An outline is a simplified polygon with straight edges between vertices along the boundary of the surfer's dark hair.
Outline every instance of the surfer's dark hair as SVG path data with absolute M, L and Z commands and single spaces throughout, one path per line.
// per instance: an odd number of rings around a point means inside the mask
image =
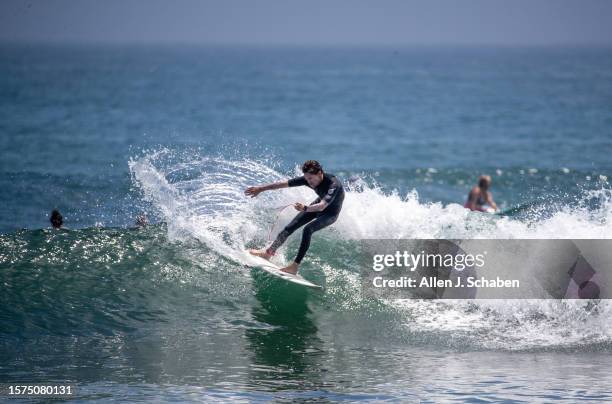
M 307 160 L 302 166 L 302 173 L 318 174 L 318 173 L 323 171 L 321 166 L 319 162 L 315 160 Z

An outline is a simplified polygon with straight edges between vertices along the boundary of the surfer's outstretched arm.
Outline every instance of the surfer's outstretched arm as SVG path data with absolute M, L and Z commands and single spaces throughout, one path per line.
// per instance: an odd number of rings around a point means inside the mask
M 246 196 L 256 197 L 260 193 L 265 191 L 279 189 L 288 187 L 288 181 L 279 181 L 281 182 L 272 183 L 260 186 L 256 186 L 248 187 L 244 192 Z

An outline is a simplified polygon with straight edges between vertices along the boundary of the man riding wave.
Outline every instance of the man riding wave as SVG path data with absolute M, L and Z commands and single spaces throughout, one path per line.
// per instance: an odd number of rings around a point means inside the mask
M 248 250 L 252 254 L 267 259 L 271 258 L 277 250 L 295 230 L 305 225 L 299 249 L 294 261 L 289 265 L 280 270 L 292 274 L 297 274 L 299 266 L 309 247 L 312 234 L 334 223 L 340 214 L 344 198 L 344 188 L 336 176 L 324 172 L 319 162 L 312 160 L 307 160 L 301 168 L 304 175 L 289 180 L 260 186 L 253 186 L 246 189 L 245 194 L 254 198 L 263 191 L 299 186 L 307 186 L 314 190 L 319 197 L 307 206 L 300 203 L 293 204 L 294 208 L 300 212 L 295 217 L 278 235 L 274 242 L 268 248 L 259 250 L 255 249 Z

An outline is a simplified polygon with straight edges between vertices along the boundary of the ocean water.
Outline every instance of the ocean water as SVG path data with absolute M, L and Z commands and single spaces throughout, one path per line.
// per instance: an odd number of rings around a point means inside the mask
M 358 262 L 353 253 L 360 238 L 612 238 L 612 48 L 227 48 L 1 45 L 0 50 L 0 337 L 0 382 L 74 383 L 80 399 L 192 401 L 213 400 L 262 401 L 329 400 L 571 402 L 612 400 L 612 378 L 606 368 L 612 358 L 612 306 L 606 301 L 477 300 L 471 301 L 374 300 L 361 296 Z M 308 189 L 288 189 L 246 199 L 242 192 L 248 186 L 297 175 L 299 163 L 314 157 L 325 169 L 338 175 L 349 189 L 341 216 L 333 226 L 316 234 L 301 271 L 305 277 L 326 287 L 323 292 L 311 291 L 270 279 L 246 267 L 242 248 L 264 245 L 295 213 L 273 208 L 315 198 Z M 461 207 L 468 191 L 482 172 L 493 176 L 492 194 L 505 213 L 497 217 L 469 212 Z M 63 212 L 66 230 L 49 230 L 48 214 L 54 207 Z M 298 231 L 280 251 L 279 261 L 291 261 L 299 243 Z M 136 229 L 135 216 L 145 212 L 152 225 Z

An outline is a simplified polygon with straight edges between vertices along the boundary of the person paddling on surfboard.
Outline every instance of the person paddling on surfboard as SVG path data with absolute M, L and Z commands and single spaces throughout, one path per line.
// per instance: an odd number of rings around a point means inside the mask
M 473 187 L 469 193 L 467 200 L 463 206 L 473 211 L 490 212 L 492 210 L 497 212 L 497 205 L 493 200 L 491 192 L 489 190 L 491 183 L 491 177 L 487 175 L 481 175 L 479 178 L 478 185 Z
M 258 250 L 254 249 L 248 250 L 251 254 L 266 259 L 270 259 L 278 249 L 294 231 L 305 225 L 299 249 L 295 259 L 291 264 L 280 270 L 288 273 L 297 274 L 299 266 L 309 247 L 312 234 L 334 223 L 337 219 L 341 210 L 344 198 L 344 190 L 340 181 L 333 175 L 324 172 L 319 162 L 312 160 L 307 160 L 302 167 L 303 176 L 280 182 L 259 186 L 248 187 L 245 191 L 246 196 L 255 197 L 263 191 L 299 186 L 308 186 L 316 192 L 319 197 L 308 206 L 298 203 L 293 204 L 294 208 L 300 212 L 278 235 L 275 241 L 266 249 Z

